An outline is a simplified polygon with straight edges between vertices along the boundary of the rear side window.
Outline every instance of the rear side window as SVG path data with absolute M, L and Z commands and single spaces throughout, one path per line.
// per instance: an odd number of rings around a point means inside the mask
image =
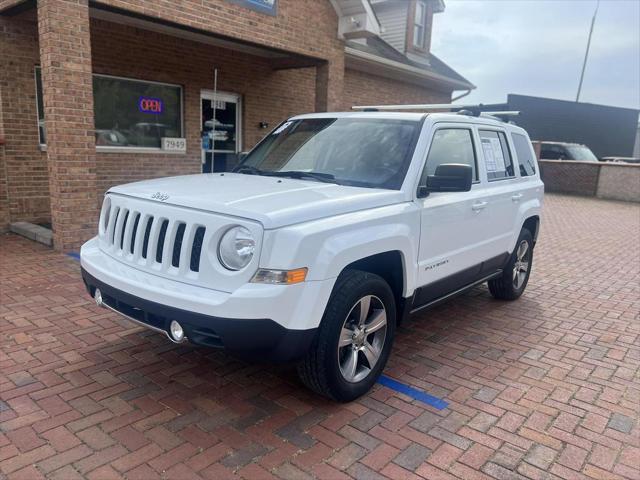
M 504 132 L 491 131 L 487 130 L 480 130 L 479 132 L 484 156 L 488 180 L 497 180 L 514 177 L 515 175 L 513 163 L 507 141 Z
M 535 159 L 532 152 L 532 147 L 530 142 L 526 136 L 512 132 L 512 138 L 518 163 L 519 163 L 520 177 L 535 175 L 536 171 L 535 164 Z
M 541 159 L 554 160 L 565 160 L 569 158 L 566 151 L 563 147 L 554 145 L 547 145 L 543 144 L 541 148 L 541 152 L 540 157 Z
M 442 164 L 463 164 L 471 166 L 473 172 L 472 177 L 475 182 L 478 178 L 477 175 L 476 160 L 472 132 L 470 129 L 460 128 L 442 128 L 435 132 L 428 154 L 425 168 L 422 175 L 421 184 L 426 183 L 427 175 L 434 175 L 437 167 Z

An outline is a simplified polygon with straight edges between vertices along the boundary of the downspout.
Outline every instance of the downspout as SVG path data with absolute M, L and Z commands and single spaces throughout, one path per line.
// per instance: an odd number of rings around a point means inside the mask
M 467 96 L 471 93 L 471 91 L 473 90 L 469 89 L 464 93 L 462 93 L 462 94 L 451 99 L 451 103 L 452 103 L 458 100 Z

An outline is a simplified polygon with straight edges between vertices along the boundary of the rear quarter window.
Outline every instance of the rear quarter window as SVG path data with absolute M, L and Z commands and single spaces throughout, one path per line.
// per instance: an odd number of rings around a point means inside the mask
M 536 164 L 532 149 L 531 143 L 525 135 L 514 133 L 512 133 L 512 138 L 518 163 L 519 164 L 520 176 L 531 176 L 536 174 Z
M 479 130 L 479 134 L 487 172 L 487 177 L 489 181 L 513 178 L 515 175 L 513 162 L 505 134 L 503 131 L 484 130 Z

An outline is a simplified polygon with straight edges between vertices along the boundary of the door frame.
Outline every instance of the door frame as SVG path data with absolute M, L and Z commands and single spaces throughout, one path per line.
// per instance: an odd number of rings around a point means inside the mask
M 242 97 L 240 94 L 236 93 L 221 91 L 216 91 L 215 96 L 216 100 L 221 100 L 227 102 L 231 102 L 236 103 L 236 149 L 233 153 L 237 154 L 242 152 L 243 136 L 242 113 Z M 214 97 L 214 91 L 210 89 L 201 89 L 199 102 L 200 118 L 200 132 L 203 128 L 202 121 L 203 116 L 202 101 L 207 100 L 213 101 Z M 205 151 L 202 147 L 202 143 L 200 140 L 201 163 L 205 164 Z M 225 153 L 230 153 L 230 151 L 220 150 L 214 150 L 214 155 L 216 152 Z

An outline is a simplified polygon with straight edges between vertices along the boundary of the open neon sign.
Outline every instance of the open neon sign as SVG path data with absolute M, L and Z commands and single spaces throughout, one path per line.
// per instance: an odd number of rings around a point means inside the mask
M 156 98 L 141 96 L 138 101 L 138 107 L 140 112 L 144 113 L 157 114 L 162 114 L 164 105 L 162 99 Z

